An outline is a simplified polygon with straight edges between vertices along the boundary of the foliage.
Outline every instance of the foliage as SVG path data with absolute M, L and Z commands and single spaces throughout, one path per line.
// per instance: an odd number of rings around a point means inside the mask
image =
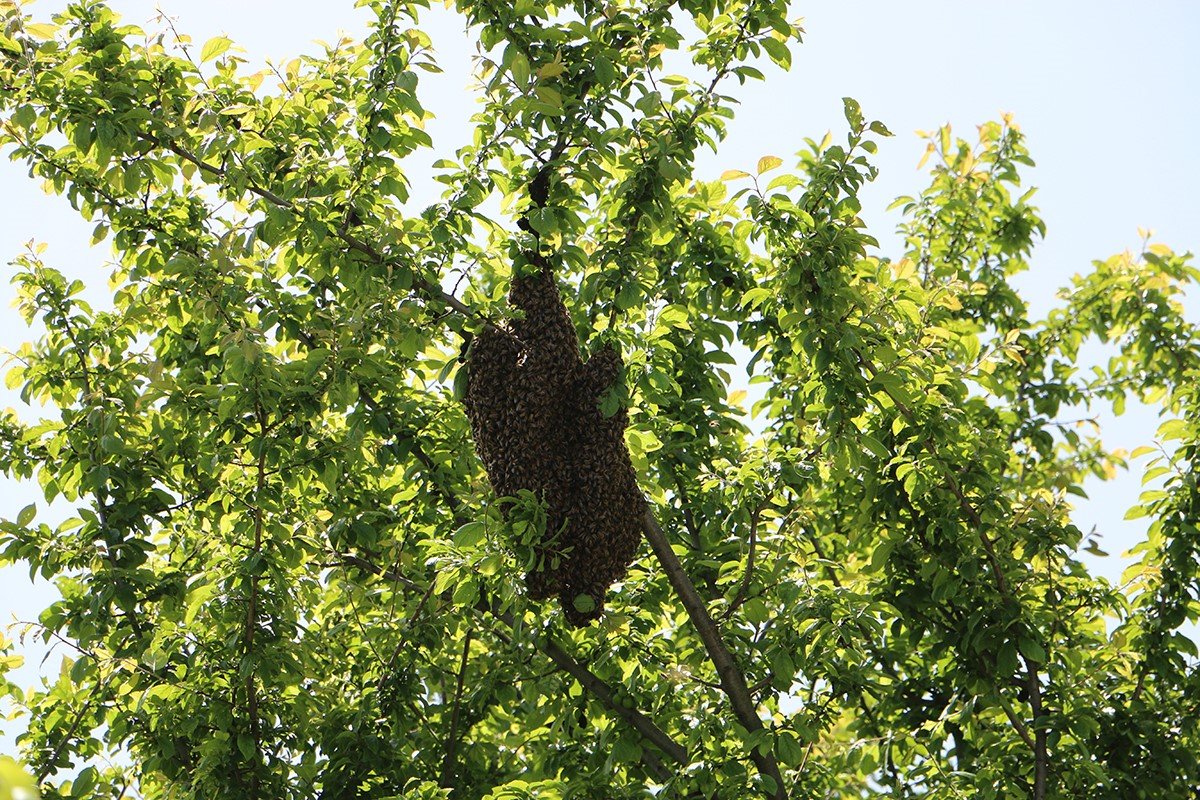
M 23 770 L 19 764 L 9 757 L 0 757 L 0 800 L 34 800 L 37 796 L 36 787 L 31 777 Z
M 20 748 L 45 797 L 248 798 L 868 797 L 1190 798 L 1200 785 L 1200 674 L 1182 625 L 1200 616 L 1200 335 L 1181 315 L 1179 294 L 1200 276 L 1187 257 L 1155 244 L 1096 263 L 1038 320 L 1010 284 L 1044 227 L 1019 178 L 1030 159 L 1011 120 L 984 124 L 975 142 L 929 133 L 930 188 L 902 200 L 906 252 L 881 259 L 859 216 L 858 190 L 876 175 L 869 159 L 887 130 L 847 98 L 845 132 L 806 142 L 792 171 L 776 156 L 708 182 L 693 173 L 696 152 L 719 143 L 734 107 L 727 86 L 759 77 L 762 56 L 786 68 L 800 33 L 781 0 L 623 0 L 540 4 L 456 0 L 478 43 L 479 98 L 473 141 L 436 165 L 445 198 L 418 213 L 409 208 L 405 156 L 434 144 L 423 130 L 420 73 L 438 69 L 418 23 L 423 4 L 370 0 L 372 34 L 254 74 L 224 37 L 203 44 L 122 24 L 101 2 L 79 0 L 51 23 L 4 5 L 0 105 L 4 149 L 87 218 L 115 255 L 111 307 L 95 308 L 35 249 L 15 261 L 21 313 L 46 333 L 16 354 L 5 378 L 45 419 L 3 418 L 0 466 L 75 510 L 56 525 L 34 503 L 0 528 L 1 556 L 54 580 L 63 598 L 42 613 L 37 633 L 73 649 L 60 674 L 41 688 L 10 692 L 29 724 Z M 482 473 L 454 387 L 465 337 L 509 313 L 503 298 L 515 263 L 533 249 L 554 266 L 582 343 L 618 345 L 627 365 L 621 390 L 603 398 L 607 414 L 629 405 L 628 446 L 653 512 L 644 549 L 598 624 L 574 632 L 552 605 L 529 602 L 522 588 L 538 503 L 504 521 Z M 1122 406 L 1131 396 L 1164 411 L 1137 514 L 1153 522 L 1121 587 L 1086 572 L 1069 502 L 1087 476 L 1111 477 L 1127 460 L 1065 417 L 1098 402 Z M 1079 369 L 1079 348 L 1092 339 L 1110 344 L 1113 358 L 1092 372 Z M 757 390 L 752 409 L 732 375 L 746 364 Z

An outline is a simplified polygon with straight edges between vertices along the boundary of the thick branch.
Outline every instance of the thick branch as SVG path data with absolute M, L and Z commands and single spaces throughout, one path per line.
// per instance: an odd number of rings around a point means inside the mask
M 686 750 L 639 710 L 621 707 L 615 689 L 597 676 L 586 666 L 575 659 L 550 636 L 535 639 L 535 645 L 561 669 L 579 681 L 582 686 L 593 694 L 609 711 L 623 720 L 675 762 L 686 766 L 690 761 Z M 341 563 L 414 587 L 413 582 L 393 571 L 382 568 L 366 559 L 355 555 L 340 555 Z M 481 598 L 476 604 L 476 609 L 499 620 L 511 629 L 517 624 L 512 615 L 495 607 L 486 599 Z M 664 770 L 663 774 L 654 777 L 665 780 L 671 776 Z
M 1041 685 L 1036 667 L 1026 658 L 1022 656 L 1027 672 L 1027 683 L 1030 705 L 1034 720 L 1034 744 L 1033 748 L 1035 764 L 1034 800 L 1044 800 L 1046 795 L 1048 771 L 1047 732 L 1045 725 L 1040 722 L 1043 711 Z
M 469 657 L 469 652 L 472 640 L 471 630 L 468 628 L 464 637 L 462 653 L 457 679 L 450 725 L 447 737 L 440 781 L 439 786 L 450 789 L 453 785 L 454 771 L 459 741 L 458 731 L 461 713 L 461 706 Z
M 586 689 L 596 697 L 609 709 L 620 717 L 646 739 L 654 744 L 674 761 L 682 765 L 689 764 L 689 759 L 686 750 L 655 725 L 650 719 L 636 709 L 624 708 L 619 704 L 615 689 L 591 672 L 586 666 L 577 661 L 552 638 L 546 637 L 537 641 L 537 645 L 558 667 L 572 676 Z M 489 609 L 492 614 L 511 628 L 516 624 L 508 612 L 496 612 Z M 668 775 L 657 776 L 662 780 L 670 776 Z
M 727 696 L 740 723 L 751 733 L 764 729 L 749 691 L 744 675 L 724 643 L 717 627 L 705 605 L 672 549 L 669 540 L 648 508 L 644 518 L 643 529 L 655 554 L 693 623 L 718 674 L 722 689 Z M 772 751 L 764 753 L 755 747 L 749 754 L 761 772 L 771 778 L 776 785 L 772 796 L 781 800 L 788 797 L 777 762 Z

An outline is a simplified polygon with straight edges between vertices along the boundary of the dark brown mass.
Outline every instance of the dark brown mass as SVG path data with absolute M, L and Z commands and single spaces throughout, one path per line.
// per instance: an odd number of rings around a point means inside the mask
M 629 417 L 623 407 L 606 419 L 597 402 L 619 380 L 622 364 L 619 353 L 609 345 L 582 362 L 576 335 L 550 269 L 543 268 L 533 274 L 514 277 L 508 299 L 524 316 L 507 322 L 505 330 L 488 329 L 477 335 L 469 352 L 465 405 L 476 447 L 497 496 L 514 496 L 524 488 L 543 498 L 547 511 L 546 532 L 537 549 L 540 565 L 525 575 L 529 595 L 537 600 L 557 596 L 568 620 L 579 627 L 601 615 L 608 587 L 624 575 L 640 543 L 645 501 L 638 487 L 623 435 Z M 554 566 L 555 553 L 565 553 Z

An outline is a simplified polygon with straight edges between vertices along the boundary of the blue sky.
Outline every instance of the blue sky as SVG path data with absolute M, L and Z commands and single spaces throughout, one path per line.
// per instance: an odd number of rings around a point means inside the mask
M 1178 250 L 1200 251 L 1200 47 L 1200 5 L 1192 2 L 979 2 L 916 0 L 911 2 L 824 0 L 794 5 L 793 14 L 805 16 L 805 44 L 796 50 L 791 73 L 766 68 L 766 83 L 724 87 L 743 101 L 720 153 L 702 157 L 697 174 L 708 179 L 729 168 L 750 169 L 761 155 L 788 157 L 800 149 L 803 139 L 842 129 L 842 96 L 856 97 L 869 117 L 883 120 L 897 135 L 879 147 L 880 178 L 863 194 L 864 216 L 886 255 L 897 254 L 896 217 L 883 211 L 895 196 L 919 192 L 926 180 L 915 168 L 924 147 L 913 132 L 949 122 L 970 139 L 977 124 L 1010 111 L 1025 132 L 1037 167 L 1026 174 L 1049 230 L 1020 284 L 1039 310 L 1047 308 L 1056 290 L 1093 261 L 1139 245 L 1138 226 L 1154 229 L 1157 238 Z M 313 2 L 270 0 L 159 0 L 158 4 L 199 45 L 212 36 L 225 33 L 246 49 L 251 64 L 317 50 L 312 40 L 333 40 L 339 28 L 358 36 L 365 30 L 366 15 L 348 0 Z M 60 199 L 43 194 L 21 164 L 0 163 L 0 264 L 20 253 L 28 240 L 49 242 L 45 261 L 90 285 L 89 296 L 103 304 L 110 256 L 106 245 L 89 250 L 91 228 Z M 466 122 L 474 107 L 467 85 L 472 47 L 457 19 L 439 7 L 423 26 L 433 37 L 445 75 L 423 78 L 425 104 L 438 115 L 427 128 L 442 150 L 412 160 L 416 197 L 434 198 L 427 165 L 470 139 Z M 1120 521 L 1140 490 L 1138 466 L 1133 473 L 1109 484 L 1089 486 L 1096 499 L 1079 504 L 1074 520 L 1085 531 L 1097 525 L 1112 556 L 1090 562 L 1112 580 L 1122 571 L 1119 553 L 1137 541 L 1145 524 Z M 33 619 L 53 596 L 51 587 L 30 585 L 24 568 L 0 569 L 0 629 L 14 619 Z M 1157 422 L 1151 414 L 1135 408 L 1116 420 L 1105 414 L 1105 442 L 1128 449 L 1149 441 Z M 14 295 L 6 280 L 0 282 L 0 347 L 12 351 L 31 335 L 8 302 Z M 0 481 L 0 516 L 10 518 L 41 495 L 28 487 Z M 109 4 L 131 22 L 155 29 L 155 2 L 115 0 Z M 22 679 L 33 680 L 44 651 L 32 645 Z M 29 7 L 41 19 L 62 8 L 66 2 L 42 0 Z M 12 748 L 10 726 L 0 722 L 0 754 Z M 16 394 L 0 390 L 0 406 L 19 406 Z M 39 668 L 56 670 L 57 655 Z

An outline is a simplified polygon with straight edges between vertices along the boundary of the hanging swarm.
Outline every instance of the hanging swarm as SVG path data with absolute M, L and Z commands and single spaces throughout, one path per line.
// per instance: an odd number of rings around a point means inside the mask
M 533 274 L 514 277 L 508 299 L 524 318 L 510 320 L 504 330 L 488 329 L 477 335 L 468 355 L 465 405 L 475 444 L 497 496 L 514 496 L 521 490 L 531 490 L 545 502 L 547 513 L 545 534 L 537 547 L 538 565 L 524 576 L 529 594 L 534 600 L 557 596 L 568 620 L 578 627 L 600 616 L 609 585 L 623 577 L 640 542 L 645 501 L 638 487 L 623 435 L 628 419 L 624 408 L 606 419 L 597 402 L 618 381 L 623 364 L 617 350 L 607 346 L 582 362 L 576 335 L 550 269 L 544 265 Z

